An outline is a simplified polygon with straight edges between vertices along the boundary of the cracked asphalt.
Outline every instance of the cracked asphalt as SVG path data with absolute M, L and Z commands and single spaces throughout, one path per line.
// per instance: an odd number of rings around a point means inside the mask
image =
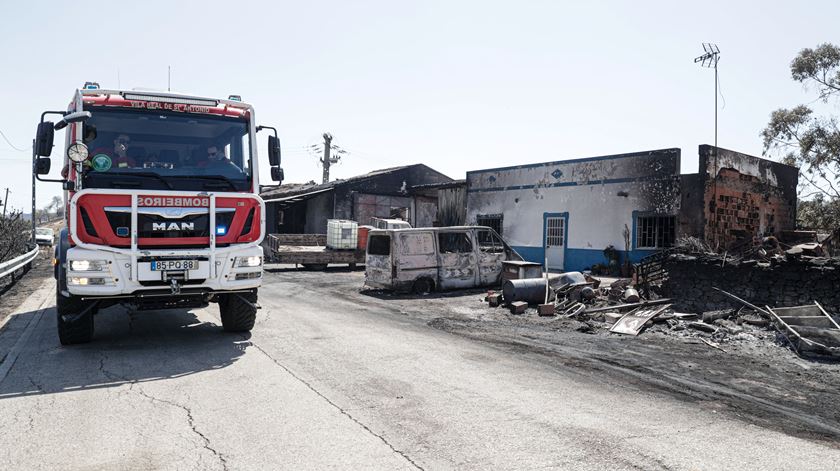
M 131 312 L 116 306 L 97 315 L 95 342 L 84 346 L 61 347 L 55 334 L 54 287 L 49 277 L 14 310 L 0 335 L 0 469 L 571 469 L 831 469 L 840 457 L 838 445 L 828 440 L 813 440 L 739 419 L 714 401 L 693 402 L 669 393 L 641 388 L 603 371 L 593 374 L 577 367 L 545 361 L 543 353 L 452 333 L 430 323 L 431 300 L 375 297 L 358 293 L 361 273 L 337 270 L 319 274 L 270 269 L 260 295 L 258 321 L 251 335 L 232 335 L 221 332 L 216 305 L 192 311 Z M 453 309 L 461 309 L 465 300 L 453 297 Z M 437 298 L 434 310 L 447 304 Z

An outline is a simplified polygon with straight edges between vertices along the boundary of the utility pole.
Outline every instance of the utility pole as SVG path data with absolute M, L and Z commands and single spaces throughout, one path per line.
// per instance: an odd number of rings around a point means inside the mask
M 331 147 L 332 135 L 328 133 L 323 133 L 324 143 L 324 155 L 321 160 L 323 168 L 323 172 L 322 183 L 329 183 L 329 171 L 331 163 L 330 153 Z
M 32 190 L 31 213 L 31 240 L 33 244 L 37 244 L 35 237 L 36 227 L 36 157 L 36 143 L 34 138 L 32 144 Z
M 8 186 L 5 190 L 5 197 L 3 201 L 3 216 L 5 219 L 6 214 L 8 199 L 9 189 Z

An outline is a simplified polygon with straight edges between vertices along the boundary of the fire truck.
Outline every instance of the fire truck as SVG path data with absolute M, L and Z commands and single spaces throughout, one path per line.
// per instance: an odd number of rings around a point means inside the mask
M 94 333 L 93 316 L 102 308 L 123 303 L 136 310 L 204 307 L 217 302 L 223 329 L 230 332 L 251 331 L 256 320 L 258 290 L 262 278 L 263 250 L 260 244 L 265 234 L 265 205 L 259 195 L 259 161 L 257 157 L 257 133 L 268 129 L 268 157 L 273 182 L 282 182 L 279 139 L 275 127 L 255 125 L 254 108 L 236 96 L 219 99 L 149 91 L 106 90 L 91 82 L 76 91 L 66 111 L 44 111 L 33 147 L 33 179 L 61 183 L 66 194 L 66 228 L 60 232 L 54 255 L 54 274 L 57 282 L 56 303 L 58 335 L 62 345 L 90 342 Z M 61 179 L 47 179 L 56 130 L 65 130 Z

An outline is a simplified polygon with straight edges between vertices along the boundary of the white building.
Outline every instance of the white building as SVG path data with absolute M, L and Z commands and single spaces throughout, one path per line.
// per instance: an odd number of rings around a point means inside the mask
M 623 262 L 626 251 L 625 227 L 629 237 L 629 257 L 634 261 L 672 243 L 676 237 L 680 204 L 680 149 L 664 149 L 644 152 L 523 165 L 467 172 L 467 223 L 492 226 L 527 260 L 542 263 L 546 260 L 550 270 L 585 270 L 596 264 L 608 264 L 604 251 L 610 244 L 621 253 Z

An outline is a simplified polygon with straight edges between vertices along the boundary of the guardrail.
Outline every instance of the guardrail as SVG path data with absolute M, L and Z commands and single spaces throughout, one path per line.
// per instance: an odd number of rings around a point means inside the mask
M 36 258 L 39 252 L 39 247 L 36 246 L 32 251 L 0 264 L 0 279 L 15 272 L 29 263 Z

